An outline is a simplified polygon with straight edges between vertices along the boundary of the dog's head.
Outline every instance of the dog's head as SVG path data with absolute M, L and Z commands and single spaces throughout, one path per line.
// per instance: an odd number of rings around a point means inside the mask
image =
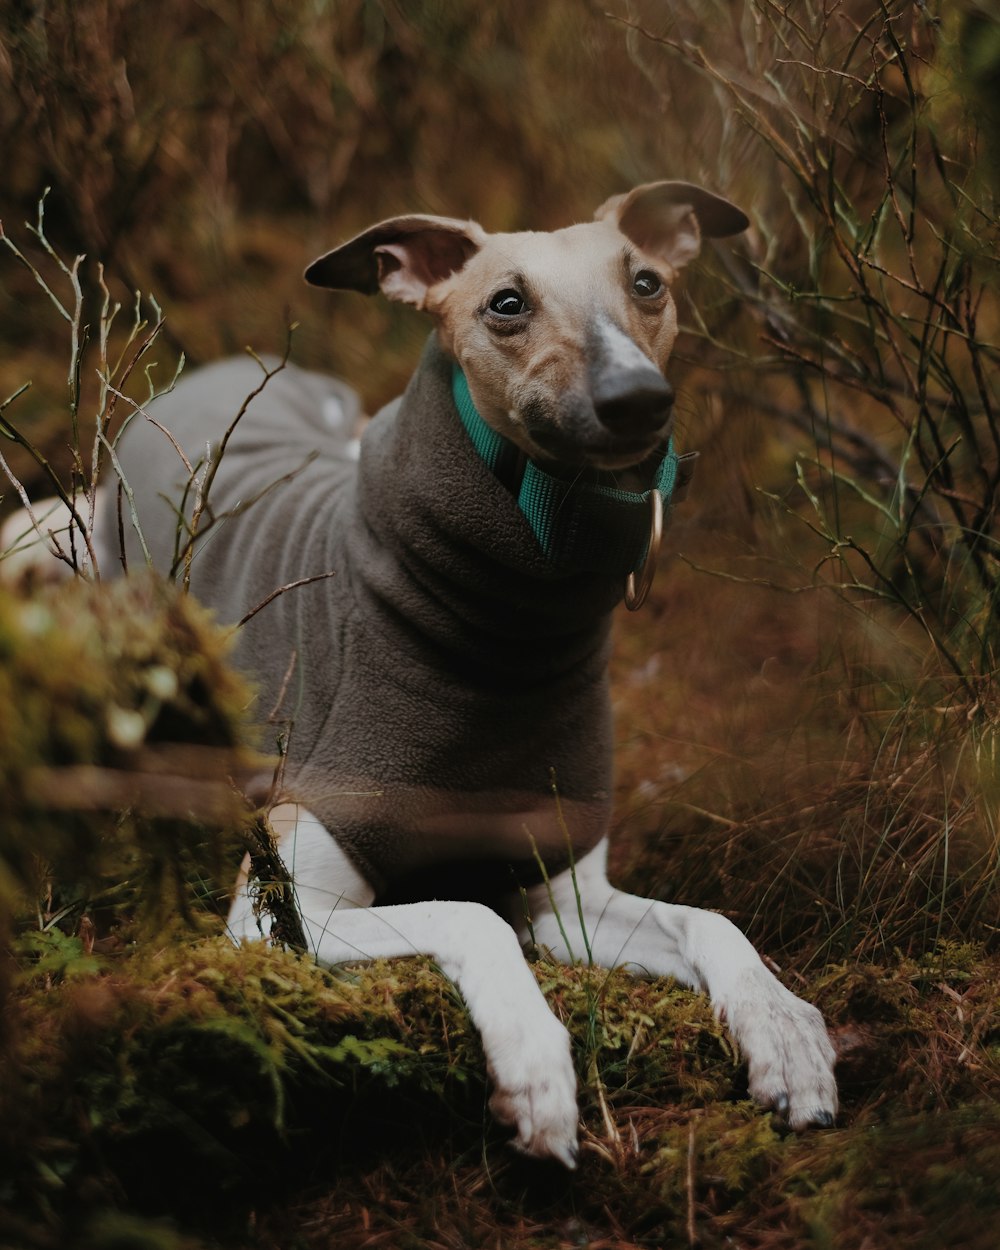
M 475 222 L 421 215 L 402 216 L 373 226 L 308 266 L 305 278 L 314 285 L 383 294 L 426 310 L 434 317 L 442 345 L 461 365 L 478 411 L 489 424 L 535 460 L 616 470 L 640 463 L 664 441 L 671 419 L 673 393 L 663 374 L 678 328 L 671 286 L 678 271 L 698 254 L 703 237 L 725 237 L 745 230 L 747 217 L 729 202 L 687 182 L 657 182 L 610 199 L 596 212 L 594 221 L 547 233 L 488 234 Z

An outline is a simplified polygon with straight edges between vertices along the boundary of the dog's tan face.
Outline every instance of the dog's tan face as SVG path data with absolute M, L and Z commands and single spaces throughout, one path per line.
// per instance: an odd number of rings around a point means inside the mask
M 443 347 L 462 365 L 473 400 L 485 421 L 536 460 L 613 470 L 639 464 L 664 442 L 670 427 L 673 394 L 663 375 L 677 332 L 676 310 L 670 289 L 679 269 L 698 253 L 702 234 L 719 236 L 738 232 L 748 224 L 742 213 L 727 202 L 688 184 L 655 183 L 606 202 L 594 221 L 549 233 L 488 234 L 474 223 L 429 217 L 402 217 L 376 226 L 309 266 L 307 278 L 318 285 L 375 290 L 425 309 L 435 318 Z
M 620 468 L 643 460 L 665 436 L 671 410 L 669 391 L 651 371 L 662 374 L 676 337 L 676 311 L 669 291 L 676 272 L 662 257 L 651 256 L 627 241 L 612 222 L 596 222 L 553 232 L 495 235 L 461 269 L 429 290 L 424 305 L 437 321 L 442 344 L 461 364 L 482 418 L 535 459 L 552 459 L 566 464 L 590 463 L 602 468 Z M 650 396 L 645 410 L 639 405 L 615 419 L 602 420 L 594 398 L 603 377 L 618 372 L 639 380 L 649 370 Z

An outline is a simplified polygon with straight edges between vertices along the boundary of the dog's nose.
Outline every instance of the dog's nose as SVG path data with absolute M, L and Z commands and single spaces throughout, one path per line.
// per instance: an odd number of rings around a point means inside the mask
M 623 371 L 607 371 L 599 377 L 594 387 L 593 400 L 595 411 L 601 423 L 613 433 L 624 435 L 639 435 L 653 432 L 663 427 L 668 417 L 675 398 L 673 388 L 655 369 L 636 368 Z

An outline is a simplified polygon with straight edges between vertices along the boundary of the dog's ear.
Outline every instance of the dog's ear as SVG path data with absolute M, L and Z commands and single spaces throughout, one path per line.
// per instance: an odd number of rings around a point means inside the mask
M 725 237 L 740 233 L 748 227 L 749 220 L 744 213 L 730 202 L 693 184 L 673 181 L 663 181 L 640 186 L 625 194 L 612 197 L 594 213 L 597 220 L 613 219 L 621 231 L 644 251 L 661 256 L 676 270 L 698 255 L 702 237 Z
M 372 294 L 380 289 L 390 298 L 422 307 L 428 289 L 462 267 L 485 241 L 486 232 L 475 222 L 425 215 L 409 215 L 381 222 L 313 262 L 305 271 L 305 279 L 313 285 Z

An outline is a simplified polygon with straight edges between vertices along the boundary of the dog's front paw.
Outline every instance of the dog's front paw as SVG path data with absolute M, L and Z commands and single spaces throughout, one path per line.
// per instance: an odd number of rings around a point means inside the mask
M 490 1048 L 489 1071 L 495 1088 L 490 1100 L 491 1111 L 500 1122 L 515 1128 L 516 1134 L 511 1144 L 518 1150 L 531 1156 L 556 1158 L 571 1170 L 576 1167 L 578 1117 L 576 1079 L 570 1053 L 569 1035 L 555 1017 L 550 1017 L 543 1029 L 529 1036 L 520 1030 L 511 1030 L 511 1035 Z
M 835 1054 L 821 1013 L 813 1006 L 799 999 L 762 968 L 744 979 L 737 1001 L 725 1005 L 725 1014 L 733 1034 L 748 1063 L 750 1095 L 763 1107 L 772 1110 L 795 1131 L 814 1127 L 833 1127 L 838 1105 L 834 1072 Z

